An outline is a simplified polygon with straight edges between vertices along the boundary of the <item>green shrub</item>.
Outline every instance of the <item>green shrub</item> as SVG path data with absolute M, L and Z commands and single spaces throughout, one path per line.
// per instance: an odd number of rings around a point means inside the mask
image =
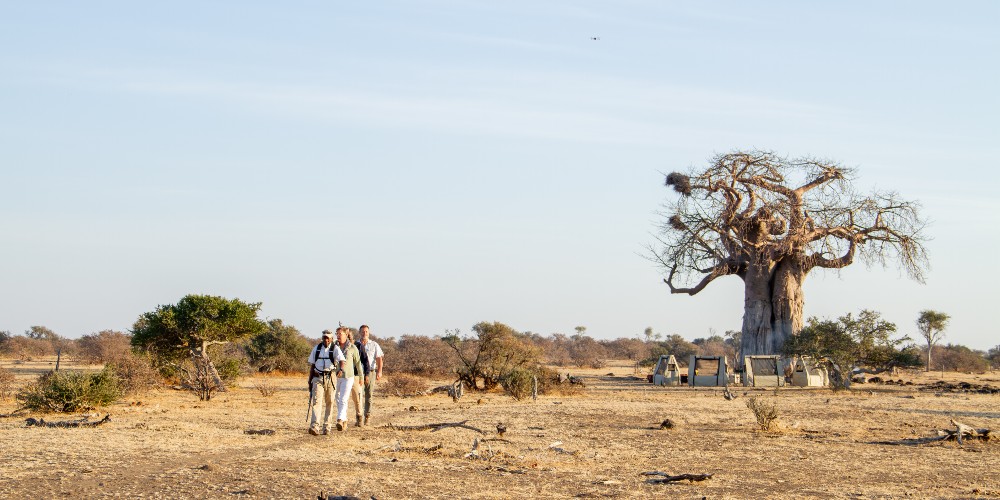
M 112 368 L 107 368 L 97 373 L 65 372 L 50 372 L 41 376 L 37 380 L 18 391 L 16 398 L 22 408 L 39 411 L 56 412 L 74 412 L 107 405 L 119 399 L 122 393 Z
M 216 364 L 216 369 L 221 379 L 225 382 L 231 382 L 240 378 L 243 373 L 243 364 L 240 359 L 234 358 L 227 358 L 220 361 Z
M 515 399 L 519 400 L 531 397 L 537 374 L 535 371 L 523 368 L 517 368 L 505 374 L 500 379 L 500 383 L 506 393 Z

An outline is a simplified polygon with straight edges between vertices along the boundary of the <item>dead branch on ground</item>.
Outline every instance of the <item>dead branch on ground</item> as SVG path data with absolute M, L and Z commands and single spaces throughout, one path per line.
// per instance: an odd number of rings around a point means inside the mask
M 646 482 L 650 484 L 665 484 L 680 481 L 687 480 L 692 483 L 696 481 L 703 481 L 712 478 L 714 474 L 687 474 L 671 475 L 667 473 L 658 471 L 643 472 L 642 475 L 649 476 L 661 476 L 663 477 L 649 478 Z
M 427 430 L 431 430 L 431 432 L 436 432 L 442 429 L 456 427 L 471 430 L 486 435 L 485 431 L 467 424 L 468 420 L 466 420 L 459 422 L 447 422 L 427 424 L 407 426 L 388 424 L 383 427 L 395 430 L 412 430 L 416 431 Z
M 941 429 L 936 431 L 936 436 L 910 439 L 904 439 L 896 441 L 876 441 L 871 444 L 897 445 L 919 445 L 942 441 L 948 441 L 953 440 L 962 445 L 968 439 L 986 441 L 991 441 L 991 430 L 987 428 L 983 428 L 977 429 L 967 425 L 957 422 L 953 418 L 950 422 L 957 428 L 953 429 Z
M 95 427 L 111 421 L 109 414 L 99 421 L 89 422 L 89 417 L 79 420 L 52 422 L 47 422 L 43 419 L 28 418 L 25 422 L 27 427 L 35 426 L 40 427 L 74 428 L 77 427 Z

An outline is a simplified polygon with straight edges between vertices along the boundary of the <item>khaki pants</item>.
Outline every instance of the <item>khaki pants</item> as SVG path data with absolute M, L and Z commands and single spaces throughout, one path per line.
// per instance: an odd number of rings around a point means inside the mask
M 313 379 L 312 392 L 313 390 L 313 402 L 310 428 L 319 432 L 321 424 L 324 431 L 325 430 L 329 431 L 331 418 L 333 414 L 333 407 L 335 388 L 331 376 L 318 376 Z
M 364 414 L 366 418 L 371 415 L 371 403 L 375 382 L 375 372 L 366 377 L 363 384 Z
M 354 377 L 354 382 L 351 387 L 351 393 L 350 398 L 354 405 L 356 410 L 356 418 L 360 419 L 362 416 L 362 406 L 367 407 L 367 397 L 362 393 L 361 380 L 365 377 L 361 376 Z

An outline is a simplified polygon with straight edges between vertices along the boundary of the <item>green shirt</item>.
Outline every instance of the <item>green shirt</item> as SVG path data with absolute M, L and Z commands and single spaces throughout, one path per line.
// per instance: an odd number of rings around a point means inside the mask
M 359 351 L 353 342 L 348 341 L 346 349 L 342 347 L 346 360 L 344 367 L 343 372 L 339 378 L 343 378 L 354 377 L 363 373 L 363 369 Z

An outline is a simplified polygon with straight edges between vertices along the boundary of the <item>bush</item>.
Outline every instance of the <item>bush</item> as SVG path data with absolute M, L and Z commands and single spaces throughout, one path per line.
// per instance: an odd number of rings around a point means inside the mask
M 500 383 L 507 394 L 518 400 L 524 399 L 531 396 L 538 372 L 524 368 L 517 368 L 505 374 L 500 379 Z
M 30 384 L 18 391 L 16 398 L 22 408 L 39 411 L 52 412 L 72 412 L 84 410 L 99 406 L 105 406 L 119 399 L 122 393 L 112 369 L 106 368 L 98 373 L 62 372 L 50 372 L 39 377 L 37 381 Z
M 153 388 L 161 382 L 161 377 L 149 358 L 144 355 L 139 355 L 126 351 L 107 363 L 106 368 L 111 369 L 116 377 L 118 384 L 124 395 L 141 394 Z
M 537 371 L 539 384 L 539 393 L 549 395 L 557 395 L 568 396 L 577 395 L 583 392 L 583 386 L 580 384 L 575 384 L 560 378 L 560 375 L 556 371 L 546 367 L 539 367 Z
M 775 404 L 764 401 L 760 396 L 749 396 L 746 401 L 746 406 L 751 410 L 755 417 L 760 430 L 765 431 L 774 430 L 778 416 L 778 412 Z
M 241 376 L 243 372 L 241 360 L 234 358 L 227 358 L 217 362 L 216 369 L 220 378 L 226 383 L 236 380 Z
M 430 338 L 422 336 L 403 335 L 396 345 L 393 354 L 384 358 L 386 365 L 384 369 L 393 373 L 401 372 L 424 377 L 441 377 L 453 375 L 455 366 L 459 363 L 457 354 L 442 340 L 438 338 Z
M 14 373 L 8 369 L 0 367 L 0 400 L 5 401 L 10 398 L 13 392 L 13 387 L 15 379 Z
M 382 390 L 389 394 L 401 397 L 414 396 L 423 395 L 428 389 L 429 384 L 426 379 L 416 376 L 404 373 L 396 373 L 389 377 L 381 384 Z
M 986 357 L 986 353 L 979 351 L 975 351 L 963 345 L 948 344 L 944 346 L 937 346 L 934 350 L 931 364 L 933 369 L 945 371 L 968 372 L 972 372 L 979 373 L 984 372 L 990 368 L 990 362 Z
M 52 355 L 55 353 L 50 342 L 44 340 L 31 338 L 19 335 L 14 335 L 7 339 L 4 344 L 5 353 L 18 360 L 25 361 L 30 361 L 36 358 Z
M 123 356 L 131 351 L 131 336 L 120 332 L 109 330 L 105 330 L 98 333 L 85 335 L 76 341 L 80 356 L 82 359 L 91 363 L 108 363 Z
M 291 372 L 295 371 L 302 372 L 308 369 L 306 361 L 314 344 L 300 333 L 294 326 L 286 325 L 279 318 L 268 321 L 266 331 L 249 339 L 244 348 L 252 366 L 261 372 L 269 372 L 276 371 Z

